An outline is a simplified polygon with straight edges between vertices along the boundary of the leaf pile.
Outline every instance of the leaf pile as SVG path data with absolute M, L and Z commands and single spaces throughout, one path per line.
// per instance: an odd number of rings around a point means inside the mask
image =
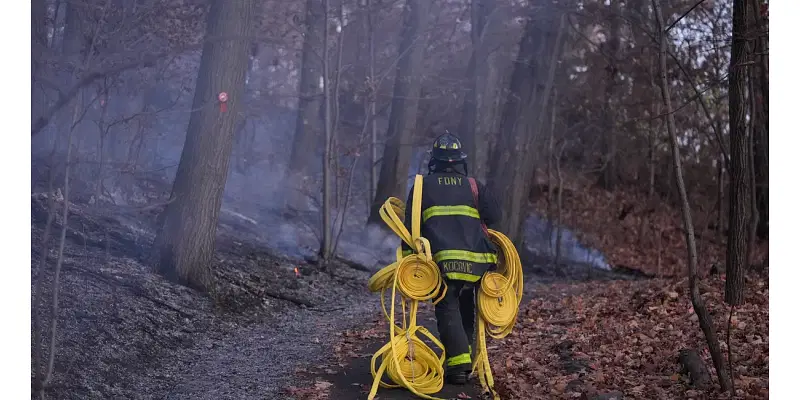
M 718 393 L 715 374 L 702 334 L 688 297 L 686 280 L 669 280 L 658 279 L 650 281 L 623 281 L 558 284 L 541 287 L 538 297 L 524 307 L 514 332 L 508 338 L 490 344 L 490 356 L 498 390 L 503 399 L 608 399 L 613 397 L 631 399 L 687 399 L 729 398 L 727 394 Z M 768 280 L 754 276 L 746 282 L 746 305 L 737 308 L 732 319 L 731 344 L 734 360 L 735 386 L 740 399 L 768 399 L 768 295 Z M 729 310 L 724 303 L 724 281 L 717 280 L 701 282 L 701 291 L 713 318 L 727 359 L 726 333 Z M 714 380 L 712 387 L 704 391 L 692 389 L 678 362 L 678 351 L 684 348 L 698 349 Z

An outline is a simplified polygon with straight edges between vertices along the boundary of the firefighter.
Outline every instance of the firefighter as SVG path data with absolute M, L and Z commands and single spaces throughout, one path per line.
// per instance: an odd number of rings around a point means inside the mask
M 476 290 L 484 273 L 496 268 L 497 250 L 488 237 L 487 227 L 493 227 L 500 219 L 499 208 L 495 199 L 482 184 L 467 175 L 466 155 L 458 138 L 448 132 L 438 137 L 434 142 L 428 167 L 428 174 L 423 181 L 421 235 L 429 240 L 434 260 L 438 265 L 448 288 L 445 297 L 434 307 L 440 339 L 445 348 L 445 379 L 447 383 L 464 385 L 468 381 L 472 360 L 471 351 L 475 328 L 475 300 Z M 406 203 L 405 224 L 410 230 L 413 186 Z M 404 255 L 410 254 L 411 248 L 403 242 Z

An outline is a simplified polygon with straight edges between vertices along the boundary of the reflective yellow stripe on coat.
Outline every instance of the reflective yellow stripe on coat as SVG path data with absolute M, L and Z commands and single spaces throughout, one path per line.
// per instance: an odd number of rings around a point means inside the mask
M 479 253 L 462 250 L 443 250 L 434 254 L 433 258 L 436 263 L 447 260 L 456 260 L 469 261 L 477 263 L 490 264 L 497 263 L 497 258 L 496 254 L 490 253 Z
M 479 219 L 480 217 L 478 210 L 473 207 L 464 205 L 457 205 L 455 206 L 433 206 L 424 210 L 422 217 L 424 222 L 430 218 L 436 216 L 453 216 L 458 215 L 471 217 Z

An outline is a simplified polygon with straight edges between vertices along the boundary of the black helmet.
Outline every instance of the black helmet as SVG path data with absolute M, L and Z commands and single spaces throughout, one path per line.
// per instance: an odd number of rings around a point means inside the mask
M 462 151 L 462 145 L 460 139 L 454 135 L 447 132 L 438 137 L 435 141 L 431 153 L 431 158 L 438 161 L 451 163 L 458 162 L 462 162 L 467 158 L 467 154 Z

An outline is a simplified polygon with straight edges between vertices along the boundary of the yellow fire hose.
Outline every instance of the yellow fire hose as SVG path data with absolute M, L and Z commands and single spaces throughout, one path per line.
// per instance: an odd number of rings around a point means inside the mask
M 371 372 L 374 380 L 368 399 L 373 400 L 379 387 L 388 388 L 405 387 L 417 396 L 432 400 L 442 400 L 430 395 L 440 391 L 444 384 L 444 369 L 445 353 L 443 344 L 427 329 L 416 324 L 419 302 L 431 300 L 434 305 L 444 297 L 447 289 L 437 265 L 433 260 L 429 241 L 420 235 L 422 176 L 416 175 L 412 202 L 412 232 L 408 232 L 403 222 L 406 205 L 399 199 L 394 197 L 388 198 L 379 211 L 383 221 L 405 242 L 413 249 L 414 253 L 404 257 L 399 246 L 395 257 L 397 261 L 382 269 L 370 278 L 368 286 L 372 292 L 381 292 L 381 306 L 388 321 L 391 340 L 374 354 L 371 361 Z M 516 321 L 523 288 L 523 276 L 519 256 L 512 242 L 499 231 L 488 230 L 490 238 L 500 249 L 497 271 L 485 273 L 477 297 L 477 344 L 472 369 L 473 374 L 477 375 L 484 390 L 490 392 L 495 400 L 500 400 L 495 390 L 486 344 L 486 334 L 494 338 L 503 338 L 511 332 Z M 399 325 L 395 318 L 395 310 L 399 288 L 402 317 Z M 432 344 L 440 349 L 441 355 L 437 356 L 435 351 L 416 334 L 429 338 Z M 388 311 L 385 300 L 385 293 L 391 289 L 391 303 Z M 390 383 L 383 380 L 384 373 L 388 375 Z

